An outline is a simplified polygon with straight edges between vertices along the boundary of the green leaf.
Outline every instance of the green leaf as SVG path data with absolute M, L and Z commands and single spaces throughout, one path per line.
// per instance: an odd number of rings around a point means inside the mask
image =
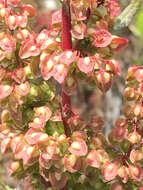
M 124 12 L 120 12 L 122 13 L 116 18 L 115 23 L 114 29 L 116 30 L 120 29 L 124 27 L 127 27 L 131 21 L 134 15 L 138 9 L 140 4 L 141 4 L 142 0 L 132 0 L 130 4 L 122 11 Z
M 143 35 L 143 10 L 140 10 L 137 15 L 136 18 L 136 26 L 140 34 Z

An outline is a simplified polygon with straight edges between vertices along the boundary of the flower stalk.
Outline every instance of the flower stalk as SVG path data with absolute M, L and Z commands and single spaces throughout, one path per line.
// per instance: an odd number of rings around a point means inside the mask
M 65 51 L 71 49 L 72 49 L 72 44 L 71 31 L 70 33 L 71 29 L 71 23 L 70 6 L 70 2 L 69 0 L 65 2 L 63 2 L 62 7 L 62 47 L 63 51 Z M 62 90 L 62 106 L 65 107 L 69 108 L 70 110 L 70 97 L 65 93 L 63 89 Z M 65 118 L 63 118 L 64 129 L 65 131 L 66 136 L 69 136 L 69 131 L 67 123 Z
M 7 8 L 8 7 L 7 2 L 7 0 L 4 0 L 4 7 Z

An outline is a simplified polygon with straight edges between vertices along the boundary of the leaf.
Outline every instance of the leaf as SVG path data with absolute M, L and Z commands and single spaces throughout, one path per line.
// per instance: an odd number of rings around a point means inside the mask
M 116 30 L 120 29 L 124 27 L 127 27 L 131 21 L 134 15 L 138 9 L 140 4 L 141 4 L 142 1 L 140 0 L 132 0 L 130 4 L 126 7 L 120 15 L 116 18 L 115 23 L 114 29 Z
M 136 18 L 136 24 L 137 30 L 139 31 L 141 38 L 143 34 L 143 11 L 141 10 L 140 10 L 137 15 Z M 143 7 L 143 6 L 142 5 L 142 7 Z

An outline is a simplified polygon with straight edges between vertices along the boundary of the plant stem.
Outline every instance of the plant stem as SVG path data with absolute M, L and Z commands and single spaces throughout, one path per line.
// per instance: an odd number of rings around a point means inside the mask
M 7 0 L 4 0 L 4 7 L 7 8 L 8 7 L 7 2 Z
M 64 3 L 63 2 L 62 9 L 62 49 L 65 50 L 72 49 L 72 44 L 71 31 L 70 33 L 71 29 L 71 21 L 70 6 L 70 2 L 69 0 L 67 1 Z
M 86 13 L 87 19 L 87 21 L 90 17 L 91 13 L 90 8 L 88 8 Z
M 71 29 L 71 22 L 70 5 L 70 0 L 65 1 L 67 2 L 63 2 L 62 7 L 62 47 L 63 51 L 67 50 L 72 49 L 72 44 L 71 31 L 70 33 Z M 62 106 L 65 107 L 65 106 L 69 108 L 70 110 L 70 97 L 65 93 L 63 89 L 62 90 Z M 66 136 L 69 136 L 69 130 L 66 118 L 61 118 L 63 119 L 63 123 Z
M 63 89 L 62 91 L 62 102 L 63 106 L 69 105 L 69 107 L 71 103 L 70 102 L 70 98 L 64 91 Z

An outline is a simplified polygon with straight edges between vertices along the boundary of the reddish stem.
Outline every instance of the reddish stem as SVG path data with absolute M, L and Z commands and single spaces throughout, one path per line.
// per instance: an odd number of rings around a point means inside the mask
M 62 92 L 62 101 L 63 107 L 67 105 L 71 106 L 70 105 L 70 98 L 64 91 L 63 89 Z
M 90 8 L 88 8 L 86 13 L 87 21 L 90 17 L 91 13 Z
M 133 145 L 131 144 L 128 150 L 127 157 L 128 158 L 129 157 L 132 150 Z
M 67 0 L 67 1 L 63 3 L 62 8 L 62 47 L 63 51 L 67 50 L 72 49 L 72 44 L 71 31 L 70 33 L 71 29 L 71 23 L 70 6 L 70 0 Z M 62 106 L 65 107 L 69 107 L 70 110 L 70 98 L 64 91 L 63 89 L 62 92 Z M 66 118 L 61 118 L 63 119 L 63 123 L 66 136 L 69 136 L 69 130 Z
M 67 2 L 63 3 L 62 8 L 62 49 L 65 50 L 72 49 L 72 44 L 71 31 L 70 33 L 71 29 L 71 22 L 70 7 L 70 3 L 69 1 L 65 1 Z
M 8 7 L 7 2 L 7 0 L 4 0 L 4 7 L 7 8 Z

